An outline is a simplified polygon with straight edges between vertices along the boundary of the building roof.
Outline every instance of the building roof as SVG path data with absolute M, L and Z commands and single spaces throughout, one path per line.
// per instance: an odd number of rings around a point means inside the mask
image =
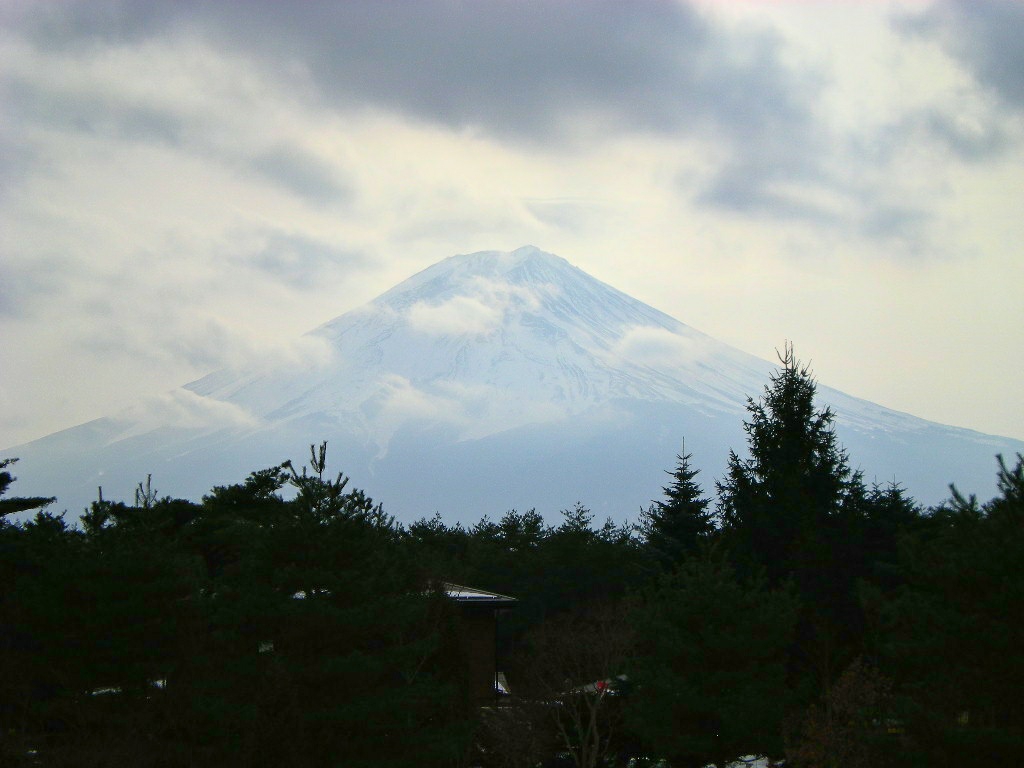
M 500 594 L 447 582 L 442 585 L 448 597 L 463 605 L 478 605 L 496 608 L 511 607 L 518 602 L 515 598 Z

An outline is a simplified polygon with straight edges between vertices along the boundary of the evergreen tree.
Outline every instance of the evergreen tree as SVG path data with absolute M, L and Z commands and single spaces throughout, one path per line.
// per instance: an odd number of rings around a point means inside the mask
M 781 370 L 773 374 L 760 402 L 748 398 L 747 410 L 751 418 L 744 423 L 750 457 L 744 460 L 730 450 L 726 480 L 718 484 L 722 523 L 728 538 L 740 561 L 763 567 L 774 585 L 790 575 L 795 577 L 802 588 L 811 588 L 829 550 L 828 532 L 858 498 L 862 490 L 859 475 L 850 471 L 846 453 L 839 447 L 834 428 L 834 415 L 830 408 L 819 410 L 813 404 L 817 386 L 808 368 L 796 359 L 791 345 L 780 356 Z
M 593 512 L 578 502 L 572 509 L 562 511 L 562 524 L 550 530 L 541 545 L 538 564 L 541 590 L 547 615 L 572 610 L 583 610 L 587 607 L 620 599 L 629 588 L 636 587 L 643 574 L 641 567 L 643 554 L 629 528 L 617 526 L 609 519 L 598 528 L 593 525 Z
M 520 601 L 499 626 L 504 648 L 552 616 L 618 598 L 645 579 L 645 554 L 635 538 L 632 527 L 617 526 L 609 520 L 599 527 L 595 527 L 593 513 L 579 502 L 571 508 L 563 510 L 561 523 L 556 526 L 545 525 L 542 517 L 534 510 L 524 513 L 508 512 L 498 524 L 485 519 L 471 529 L 467 552 L 471 567 L 466 571 L 468 584 L 514 596 Z
M 12 498 L 0 498 L 0 526 L 4 523 L 7 515 L 43 508 L 54 501 L 54 497 L 16 497 Z M 5 495 L 16 478 L 6 469 L 17 462 L 17 458 L 0 459 L 0 497 Z
M 885 485 L 875 484 L 868 490 L 862 501 L 863 513 L 861 523 L 861 535 L 848 537 L 850 548 L 856 547 L 856 551 L 850 553 L 850 562 L 854 563 L 860 578 L 886 589 L 892 589 L 903 581 L 899 565 L 899 547 L 901 539 L 915 534 L 925 523 L 921 507 L 896 482 Z
M 312 472 L 284 465 L 252 474 L 243 484 L 214 489 L 200 505 L 158 496 L 149 483 L 141 484 L 133 505 L 99 500 L 83 518 L 83 530 L 69 528 L 60 517 L 40 513 L 30 522 L 0 525 L 0 763 L 20 762 L 29 746 L 46 765 L 411 765 L 454 765 L 467 753 L 472 725 L 454 606 L 443 592 L 429 585 L 401 545 L 401 528 L 361 491 L 349 489 L 345 477 L 325 477 L 325 448 L 312 456 Z M 294 498 L 283 498 L 285 482 L 294 486 Z
M 749 420 L 744 423 L 750 458 L 742 459 L 730 451 L 727 476 L 718 486 L 724 540 L 737 566 L 747 575 L 763 571 L 773 587 L 792 580 L 802 604 L 797 640 L 790 654 L 790 683 L 800 690 L 800 698 L 809 701 L 828 687 L 859 652 L 864 623 L 856 592 L 857 580 L 862 574 L 865 491 L 859 474 L 850 470 L 846 453 L 838 444 L 832 410 L 815 407 L 816 384 L 808 367 L 799 362 L 789 344 L 780 356 L 781 368 L 773 374 L 760 401 L 748 400 Z
M 81 563 L 79 540 L 64 522 L 63 515 L 48 514 L 44 509 L 54 499 L 41 497 L 0 498 L 0 682 L 0 764 L 20 763 L 28 744 L 17 737 L 23 734 L 41 731 L 44 722 L 64 728 L 69 710 L 65 705 L 70 694 L 79 693 L 80 686 L 74 659 L 69 658 L 64 642 L 70 629 L 73 633 L 81 615 L 74 599 L 77 566 Z M 0 496 L 8 493 L 15 478 L 8 469 L 17 459 L 0 460 Z M 21 522 L 8 520 L 7 516 L 37 509 L 34 519 Z
M 670 569 L 680 562 L 685 556 L 694 554 L 703 542 L 708 541 L 715 529 L 712 515 L 709 509 L 709 499 L 702 497 L 702 491 L 695 479 L 700 471 L 691 467 L 692 454 L 678 455 L 676 469 L 671 473 L 673 482 L 664 488 L 665 501 L 655 501 L 645 513 L 642 526 L 642 533 L 648 548 L 663 568 Z
M 742 581 L 726 562 L 710 555 L 687 558 L 675 572 L 662 576 L 632 618 L 639 646 L 629 673 L 631 692 L 626 704 L 628 721 L 647 743 L 652 754 L 679 766 L 726 765 L 747 754 L 781 755 L 780 726 L 786 707 L 786 654 L 793 637 L 798 605 L 794 596 L 785 590 L 770 590 L 762 580 Z
M 1024 561 L 1024 458 L 1020 454 L 1011 468 L 999 457 L 998 496 L 984 504 L 957 492 L 921 524 L 915 536 L 903 538 L 900 554 L 901 585 L 891 593 L 868 592 L 865 599 L 875 618 L 874 646 L 897 684 L 896 699 L 906 729 L 923 764 L 945 766 L 1009 763 L 1024 752 L 1024 708 L 1019 694 L 1024 685 L 1020 648 L 1024 647 L 1024 629 L 1019 618 L 1024 599 L 1024 579 L 1019 564 Z
M 234 504 L 236 517 L 250 522 L 237 530 L 248 532 L 248 540 L 226 560 L 207 606 L 213 633 L 205 656 L 222 671 L 194 682 L 209 713 L 209 738 L 233 732 L 242 763 L 252 765 L 435 765 L 452 763 L 466 750 L 470 721 L 455 632 L 455 608 L 444 595 L 427 587 L 401 545 L 401 533 L 391 517 L 360 490 L 348 488 L 345 476 L 326 477 L 325 446 L 312 454 L 312 472 L 283 465 L 297 495 L 286 502 L 273 490 L 283 475 L 262 475 L 273 480 L 261 490 L 260 476 L 239 490 L 216 494 L 222 500 L 252 493 L 264 513 L 243 512 L 244 504 Z
M 438 512 L 431 518 L 422 518 L 408 525 L 403 541 L 405 547 L 409 552 L 410 559 L 418 565 L 422 578 L 427 581 L 436 580 L 465 584 L 472 580 L 468 577 L 467 553 L 469 545 L 469 533 L 459 524 L 447 526 Z
M 82 676 L 89 666 L 75 651 L 89 651 L 89 644 L 80 642 L 83 624 L 87 616 L 78 597 L 82 558 L 80 537 L 67 527 L 62 517 L 38 511 L 34 519 L 18 524 L 0 524 L 0 696 L 0 764 L 18 757 L 6 752 L 12 746 L 4 742 L 8 736 L 16 747 L 15 734 L 42 734 L 46 728 L 60 730 L 72 727 L 78 718 L 71 704 L 86 687 Z

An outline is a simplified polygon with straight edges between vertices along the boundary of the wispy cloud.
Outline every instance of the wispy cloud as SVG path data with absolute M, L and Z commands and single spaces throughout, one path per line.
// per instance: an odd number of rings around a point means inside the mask
M 635 326 L 626 329 L 612 351 L 634 364 L 665 371 L 675 370 L 686 367 L 702 359 L 707 354 L 707 347 L 698 339 L 680 335 L 663 328 L 648 326 Z
M 1024 109 L 1024 50 L 1020 43 L 1020 33 L 1024 26 L 1024 4 L 1010 0 L 941 0 L 918 14 L 904 14 L 899 19 L 899 25 L 906 33 L 920 35 L 937 39 L 945 49 L 966 65 L 978 83 L 992 91 L 1007 105 L 1017 110 Z
M 144 399 L 113 417 L 115 422 L 126 424 L 126 429 L 115 436 L 112 441 L 124 440 L 160 428 L 216 430 L 227 428 L 251 429 L 260 426 L 260 420 L 237 405 L 202 396 L 185 389 L 179 389 L 161 395 Z
M 811 113 L 818 80 L 784 65 L 778 39 L 762 31 L 752 34 L 723 30 L 687 4 L 647 1 L 625 4 L 604 0 L 596 4 L 499 2 L 483 3 L 430 1 L 412 4 L 306 2 L 301 13 L 277 2 L 174 3 L 155 8 L 134 3 L 65 3 L 57 13 L 25 13 L 21 23 L 41 46 L 64 51 L 62 66 L 83 70 L 77 86 L 26 99 L 51 115 L 65 114 L 87 125 L 115 124 L 122 130 L 180 140 L 186 124 L 190 133 L 218 110 L 200 111 L 195 95 L 172 86 L 198 79 L 211 80 L 211 98 L 226 84 L 217 71 L 200 65 L 209 46 L 229 52 L 236 62 L 248 61 L 268 81 L 279 80 L 282 66 L 303 95 L 340 114 L 357 114 L 371 106 L 459 130 L 483 131 L 500 139 L 537 145 L 570 145 L 622 130 L 717 139 L 728 143 L 732 160 L 724 172 L 745 174 L 749 186 L 757 186 L 767 171 L 751 152 L 772 156 L 772 175 L 809 171 L 811 151 L 822 142 Z M 255 163 L 305 194 L 334 193 L 346 189 L 292 153 L 259 156 Z M 116 77 L 116 68 L 129 64 L 134 51 L 149 51 L 169 42 L 190 54 L 185 77 L 161 70 L 170 59 L 153 55 L 141 62 L 154 81 L 170 84 L 169 96 L 143 86 L 137 77 Z M 132 91 L 113 94 L 90 86 L 103 79 L 124 83 Z M 97 39 L 105 41 L 100 59 L 95 55 Z M 725 193 L 711 191 L 705 198 L 713 202 Z
M 477 298 L 464 296 L 458 296 L 439 304 L 418 303 L 409 308 L 408 321 L 418 331 L 429 335 L 448 336 L 468 334 L 485 334 L 497 328 L 502 318 L 502 312 L 497 308 L 486 305 Z
M 407 314 L 409 323 L 416 330 L 427 335 L 444 336 L 470 334 L 486 334 L 498 328 L 505 319 L 507 312 L 514 309 L 519 311 L 538 306 L 539 300 L 532 289 L 503 281 L 476 277 L 462 287 L 461 293 L 439 302 L 417 302 L 410 307 Z

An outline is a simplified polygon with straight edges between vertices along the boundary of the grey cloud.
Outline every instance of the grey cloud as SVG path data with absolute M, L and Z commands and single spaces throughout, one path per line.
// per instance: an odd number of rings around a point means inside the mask
M 325 97 L 339 105 L 366 101 L 453 127 L 478 126 L 501 136 L 542 139 L 557 131 L 567 112 L 593 113 L 637 127 L 673 127 L 694 114 L 701 84 L 694 65 L 708 50 L 709 29 L 691 10 L 669 3 L 526 3 L 504 2 L 305 3 L 302 14 L 282 3 L 218 4 L 210 22 L 238 48 L 281 64 L 297 61 L 308 71 Z
M 527 211 L 540 222 L 545 225 L 567 231 L 582 231 L 608 215 L 607 207 L 598 202 L 586 200 L 548 199 L 528 199 L 522 201 Z
M 234 13 L 237 6 L 217 4 L 219 30 L 251 55 L 254 41 L 260 39 L 262 57 L 279 66 L 298 61 L 309 73 L 325 98 L 339 107 L 368 102 L 456 128 L 476 127 L 506 139 L 546 142 L 570 137 L 578 123 L 594 122 L 620 129 L 726 135 L 740 146 L 767 133 L 804 134 L 813 84 L 794 78 L 778 61 L 776 42 L 771 37 L 731 37 L 720 32 L 688 6 L 664 2 L 527 3 L 508 0 L 503 2 L 307 3 L 301 15 L 285 4 L 269 2 L 258 12 Z
M 815 222 L 830 222 L 834 216 L 826 207 L 815 204 L 811 199 L 793 200 L 778 191 L 780 186 L 792 186 L 833 189 L 844 195 L 849 193 L 844 183 L 824 168 L 823 161 L 837 150 L 822 128 L 810 119 L 801 119 L 791 106 L 772 113 L 769 98 L 762 96 L 762 104 L 759 111 L 760 119 L 748 121 L 744 128 L 744 136 L 737 144 L 731 158 L 725 162 L 708 184 L 697 196 L 697 202 L 743 214 L 768 215 L 779 218 Z
M 768 157 L 759 156 L 756 152 L 742 152 L 736 159 L 723 167 L 708 186 L 697 197 L 697 202 L 741 214 L 768 215 L 777 218 L 823 223 L 833 223 L 836 217 L 824 207 L 807 200 L 792 200 L 774 188 L 780 183 L 796 182 L 813 183 L 826 180 L 825 174 L 811 162 L 784 158 L 777 162 Z
M 1003 97 L 1005 101 L 1019 108 L 1024 108 L 1024 47 L 1021 43 L 1024 32 L 1024 3 L 1008 0 L 961 0 L 953 4 L 958 21 L 962 23 L 965 32 L 962 49 L 965 60 L 972 66 L 979 81 L 990 86 Z
M 162 31 L 177 18 L 184 8 L 175 3 L 145 2 L 131 2 L 127 0 L 73 0 L 69 2 L 41 3 L 12 3 L 0 4 L 0 20 L 7 29 L 19 28 L 37 44 L 64 49 L 82 49 L 147 38 Z
M 938 140 L 961 158 L 972 161 L 983 160 L 997 155 L 1009 147 L 1010 141 L 1005 131 L 994 124 L 969 126 L 959 120 L 957 116 L 948 114 L 936 109 L 923 114 L 921 118 L 925 128 L 932 138 Z
M 297 289 L 311 288 L 337 271 L 364 269 L 371 263 L 364 255 L 357 252 L 339 249 L 303 236 L 279 232 L 269 232 L 260 249 L 235 257 L 241 262 Z
M 792 107 L 775 81 L 782 73 L 764 40 L 731 41 L 721 36 L 688 6 L 651 0 L 626 4 L 609 0 L 594 3 L 454 2 L 439 0 L 410 3 L 308 1 L 299 7 L 270 0 L 243 2 L 161 4 L 160 13 L 149 4 L 129 3 L 69 4 L 59 23 L 47 16 L 37 27 L 37 35 L 52 35 L 67 43 L 124 37 L 134 39 L 178 29 L 207 35 L 278 71 L 298 65 L 312 77 L 322 95 L 339 106 L 370 102 L 452 126 L 478 125 L 498 134 L 536 138 L 557 130 L 567 110 L 600 115 L 634 128 L 673 129 L 714 119 L 744 128 L 747 120 Z M 745 63 L 731 59 L 728 47 L 738 43 L 756 50 Z
M 725 169 L 708 189 L 698 198 L 700 202 L 745 215 L 818 225 L 893 245 L 899 244 L 904 252 L 920 252 L 930 214 L 924 209 L 905 203 L 893 204 L 876 183 L 853 176 L 832 177 L 810 163 L 802 166 L 798 163 L 772 162 L 771 158 L 758 159 L 752 156 Z M 861 161 L 871 156 L 871 163 L 883 166 L 890 161 L 891 145 L 883 151 L 873 147 L 870 151 L 855 145 L 844 150 Z M 887 132 L 885 143 L 896 141 L 894 128 Z
M 41 126 L 62 131 L 102 136 L 133 142 L 141 142 L 188 148 L 211 158 L 236 166 L 248 166 L 269 182 L 314 203 L 327 204 L 351 199 L 351 190 L 339 173 L 323 161 L 296 147 L 281 144 L 251 157 L 238 148 L 227 148 L 207 140 L 204 121 L 216 119 L 176 112 L 173 103 L 167 106 L 135 102 L 94 87 L 74 89 L 15 75 L 4 82 L 5 103 L 15 128 Z M 24 151 L 5 153 L 0 160 L 0 172 L 19 158 L 18 168 L 22 172 L 47 161 L 22 140 Z M 12 178 L 5 173 L 1 183 L 11 184 Z
M 329 165 L 315 157 L 292 147 L 278 147 L 253 159 L 253 166 L 258 172 L 269 180 L 314 203 L 331 203 L 348 201 L 352 195 L 352 190 L 337 173 L 331 169 Z
M 724 175 L 699 198 L 699 202 L 746 215 L 758 215 L 778 220 L 792 220 L 823 224 L 837 224 L 837 216 L 812 202 L 793 200 L 784 195 L 756 185 L 756 181 L 753 181 L 738 173 L 730 175 Z
M 777 40 L 767 35 L 725 33 L 688 5 L 653 0 L 625 3 L 609 0 L 587 3 L 445 0 L 381 3 L 366 0 L 340 3 L 315 0 L 297 5 L 273 0 L 149 3 L 103 1 L 67 3 L 22 20 L 39 40 L 79 46 L 174 33 L 200 35 L 247 58 L 280 77 L 310 85 L 327 107 L 357 111 L 369 104 L 453 128 L 482 130 L 502 139 L 528 143 L 564 142 L 593 129 L 636 130 L 711 138 L 732 148 L 732 166 L 742 169 L 752 186 L 764 179 L 764 170 L 754 174 L 757 153 L 771 156 L 785 174 L 795 166 L 811 167 L 806 158 L 822 143 L 809 108 L 818 83 L 781 65 Z M 298 191 L 331 193 L 331 182 L 301 163 L 280 158 L 264 158 L 262 168 Z M 706 195 L 708 201 L 722 200 L 722 193 Z
M 150 105 L 133 104 L 106 94 L 56 90 L 23 80 L 12 80 L 6 83 L 5 98 L 10 113 L 23 123 L 40 124 L 63 130 L 112 136 L 123 139 L 153 141 L 174 145 L 181 143 L 185 128 L 182 118 L 167 110 L 158 109 Z
M 920 13 L 894 17 L 894 27 L 905 35 L 936 40 L 948 54 L 961 63 L 980 85 L 996 96 L 992 104 L 936 105 L 908 116 L 879 135 L 876 150 L 884 157 L 888 157 L 899 147 L 911 144 L 931 143 L 939 146 L 963 161 L 978 162 L 998 157 L 1012 146 L 1014 141 L 1012 124 L 1019 119 L 1019 110 L 1024 109 L 1024 47 L 1019 43 L 1024 32 L 1024 3 L 1006 0 L 945 0 Z
M 311 94 L 325 107 L 344 112 L 374 106 L 456 129 L 472 128 L 515 143 L 564 145 L 593 129 L 646 132 L 711 140 L 723 151 L 721 165 L 695 193 L 699 204 L 740 214 L 834 226 L 879 238 L 914 230 L 918 215 L 890 210 L 858 182 L 828 167 L 831 161 L 850 150 L 813 117 L 812 106 L 823 85 L 818 73 L 782 65 L 782 40 L 770 34 L 726 32 L 689 6 L 655 0 L 632 2 L 556 3 L 503 0 L 485 3 L 444 0 L 398 3 L 311 1 L 300 6 L 268 0 L 209 3 L 185 1 L 153 8 L 131 3 L 104 2 L 101 17 L 118 16 L 118 24 L 98 30 L 89 4 L 71 3 L 59 25 L 39 23 L 36 31 L 78 45 L 115 36 L 131 41 L 166 34 L 198 35 Z M 278 147 L 247 160 L 258 174 L 317 205 L 350 200 L 348 181 L 298 147 Z M 315 272 L 296 265 L 325 264 L 307 244 L 281 243 L 249 260 L 251 264 L 299 287 Z M 999 146 L 996 134 L 973 134 L 936 113 L 929 129 L 956 152 L 985 153 Z M 527 207 L 542 223 L 569 224 L 580 212 L 548 206 Z M 833 203 L 837 197 L 850 203 L 839 211 Z M 409 222 L 411 229 L 439 223 Z M 820 203 L 814 190 L 825 192 Z
M 923 35 L 939 39 L 948 52 L 962 62 L 971 72 L 978 82 L 998 94 L 1004 103 L 1016 109 L 1024 109 L 1024 46 L 1020 43 L 1024 35 L 1024 4 L 1016 0 L 945 0 L 922 14 L 902 17 L 896 20 L 897 27 L 907 34 Z
M 888 164 L 908 146 L 918 147 L 930 144 L 965 161 L 975 162 L 997 157 L 1012 146 L 1012 138 L 1000 120 L 983 121 L 964 114 L 953 113 L 947 105 L 934 105 L 910 113 L 886 125 L 872 133 L 868 141 L 861 140 L 850 143 L 853 150 L 863 161 L 876 165 Z
M 237 331 L 228 327 L 222 322 L 208 316 L 190 318 L 187 322 L 179 315 L 158 309 L 148 310 L 142 307 L 135 307 L 132 312 L 132 323 L 127 323 L 112 307 L 105 311 L 97 304 L 89 315 L 88 321 L 69 333 L 76 334 L 73 340 L 76 349 L 84 350 L 99 357 L 129 358 L 140 364 L 153 365 L 185 365 L 196 371 L 209 371 L 223 366 L 228 358 L 238 350 L 245 340 Z
M 173 334 L 160 339 L 159 350 L 169 361 L 184 361 L 196 369 L 213 370 L 222 367 L 244 343 L 245 339 L 238 329 L 231 328 L 213 318 L 205 318 L 199 327 L 178 327 Z
M 0 204 L 4 201 L 5 193 L 28 175 L 32 168 L 37 167 L 41 159 L 37 150 L 12 130 L 10 125 L 0 127 Z
M 297 5 L 270 0 L 141 4 L 124 0 L 83 1 L 25 11 L 19 22 L 42 45 L 86 48 L 174 35 L 199 37 L 260 69 L 262 74 L 329 109 L 351 113 L 371 106 L 455 129 L 475 129 L 507 141 L 564 148 L 579 137 L 612 131 L 639 131 L 709 140 L 722 152 L 720 165 L 693 194 L 699 204 L 744 215 L 833 226 L 879 239 L 918 232 L 923 212 L 891 208 L 870 184 L 835 166 L 837 161 L 885 164 L 884 150 L 865 151 L 832 134 L 814 117 L 812 106 L 823 85 L 818 73 L 783 66 L 782 40 L 770 34 L 725 31 L 689 5 L 651 0 L 578 3 L 446 0 L 382 3 L 363 0 L 341 3 L 314 0 Z M 354 195 L 347 178 L 300 147 L 281 145 L 227 161 L 245 165 L 267 180 L 319 206 L 345 202 Z M 999 151 L 1003 135 L 992 127 L 971 131 L 953 116 L 935 111 L 917 116 L 914 126 L 893 126 L 889 139 L 898 142 L 926 134 L 964 157 L 982 157 Z M 321 255 L 316 244 L 279 242 L 250 257 L 247 263 L 297 287 L 307 286 L 337 255 Z M 908 33 L 931 34 L 956 13 L 977 21 L 971 40 L 992 39 L 991 19 L 1009 10 L 986 1 L 981 12 L 950 3 L 929 15 L 903 20 Z M 112 104 L 105 112 L 118 118 L 121 131 L 173 142 L 182 133 L 172 116 L 124 111 Z M 570 227 L 583 213 L 569 208 L 526 204 L 539 223 Z M 402 236 L 452 224 L 443 216 L 428 223 L 411 220 Z M 188 139 L 207 155 L 229 150 L 201 147 L 202 131 L 189 124 Z M 468 231 L 501 228 L 501 222 L 458 221 Z M 83 121 L 103 121 L 79 104 Z
M 861 223 L 860 227 L 862 234 L 876 239 L 887 240 L 900 240 L 912 246 L 920 240 L 922 231 L 929 218 L 927 214 L 921 210 L 909 206 L 893 205 L 878 205 L 872 209 Z
M 69 258 L 53 254 L 36 255 L 32 258 L 19 257 L 8 252 L 0 251 L 3 264 L 0 268 L 0 317 L 36 317 L 52 310 L 52 304 L 68 285 L 74 281 L 81 271 L 81 266 L 76 264 Z

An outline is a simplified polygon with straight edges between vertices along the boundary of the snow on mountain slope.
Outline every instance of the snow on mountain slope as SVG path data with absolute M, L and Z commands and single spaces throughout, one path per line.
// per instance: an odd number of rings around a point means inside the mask
M 355 413 L 385 443 L 391 423 L 420 415 L 453 424 L 462 439 L 480 438 L 521 424 L 567 417 L 615 397 L 677 402 L 734 413 L 744 394 L 759 389 L 771 367 L 760 360 L 735 351 L 596 280 L 557 257 L 527 246 L 511 253 L 488 252 L 449 258 L 395 287 L 365 307 L 345 314 L 309 334 L 328 343 L 334 354 L 321 369 L 290 375 L 251 372 L 242 381 L 221 372 L 187 387 L 199 395 L 233 403 L 267 420 L 287 419 L 322 411 Z
M 722 472 L 729 447 L 742 451 L 746 396 L 759 396 L 774 366 L 719 342 L 589 276 L 562 259 L 529 246 L 509 253 L 485 252 L 448 258 L 413 276 L 372 301 L 313 330 L 300 341 L 301 355 L 242 371 L 220 370 L 166 396 L 157 408 L 137 408 L 6 451 L 21 456 L 19 492 L 59 494 L 61 503 L 76 510 L 88 503 L 101 483 L 107 496 L 127 495 L 137 480 L 152 472 L 162 492 L 196 497 L 216 483 L 238 482 L 248 472 L 290 458 L 301 460 L 309 443 L 330 440 L 332 461 L 403 520 L 440 511 L 449 518 L 470 521 L 511 508 L 536 506 L 548 515 L 579 500 L 616 517 L 631 515 L 658 495 L 683 437 L 705 474 L 701 478 L 709 491 Z M 840 437 L 869 479 L 900 480 L 923 502 L 938 502 L 954 479 L 970 492 L 994 487 L 995 453 L 1024 450 L 1024 444 L 933 424 L 821 387 L 820 397 L 837 411 Z

